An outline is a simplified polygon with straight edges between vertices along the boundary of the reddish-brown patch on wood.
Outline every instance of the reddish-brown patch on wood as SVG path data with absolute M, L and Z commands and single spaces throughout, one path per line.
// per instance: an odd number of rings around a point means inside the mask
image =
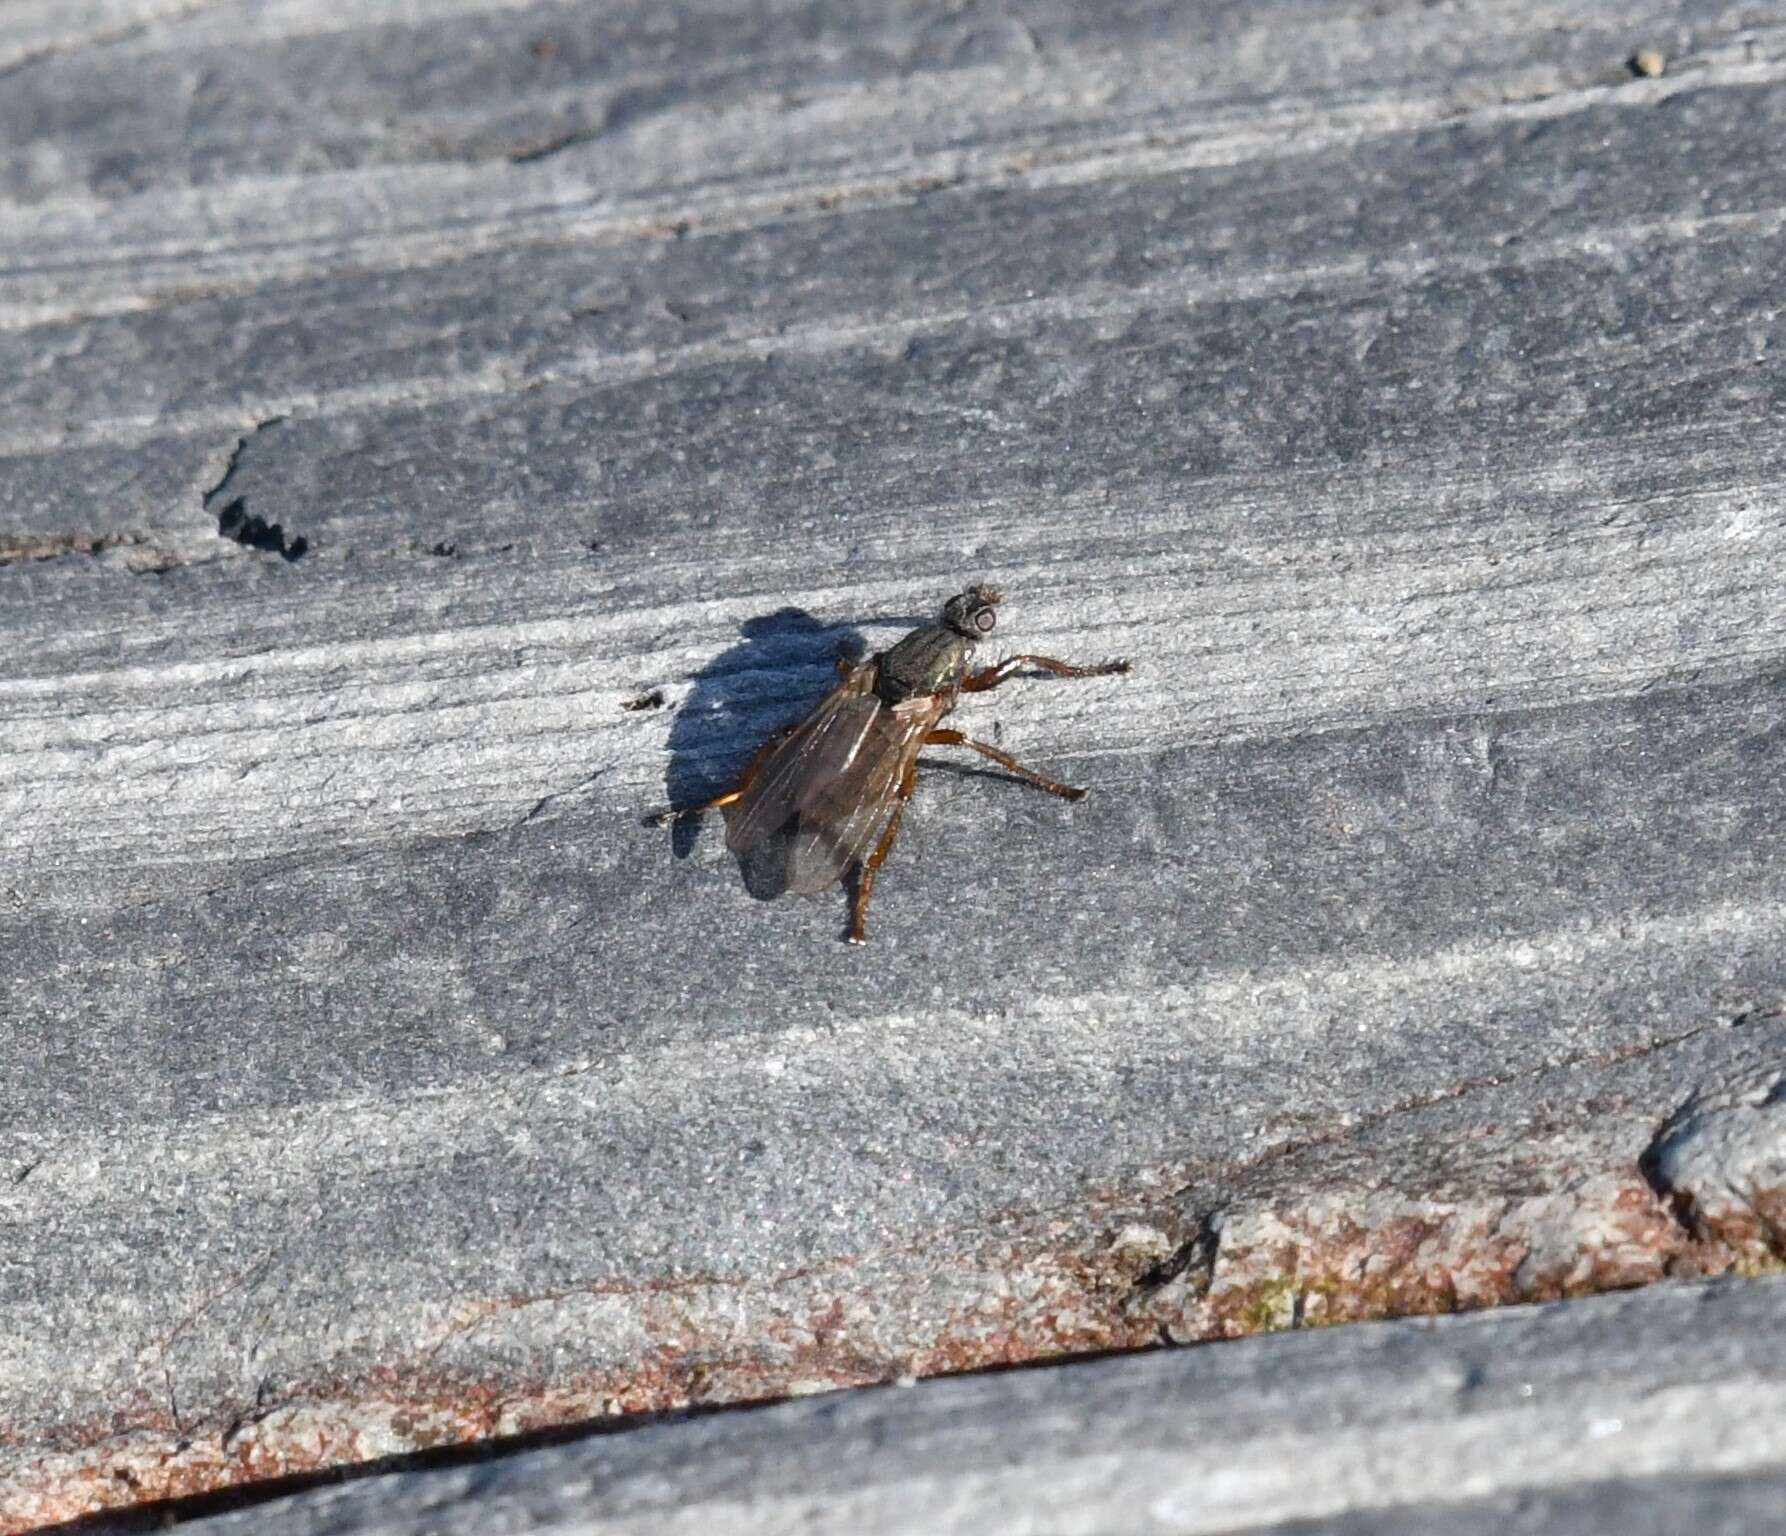
M 1327 1195 L 1292 1209 L 1265 1200 L 1231 1207 L 1199 1229 L 1166 1193 L 1152 1206 L 1129 1197 L 1088 1221 L 1004 1222 L 1005 1234 L 975 1251 L 846 1258 L 757 1282 L 681 1274 L 461 1302 L 410 1362 L 281 1386 L 277 1403 L 184 1405 L 181 1421 L 147 1395 L 99 1423 L 64 1427 L 55 1447 L 13 1469 L 0 1500 L 0 1536 L 107 1510 L 326 1473 L 334 1469 L 579 1424 L 1108 1351 L 1350 1321 L 1450 1312 L 1626 1288 L 1678 1273 L 1754 1266 L 1754 1242 L 1778 1242 L 1786 1190 L 1749 1191 L 1750 1225 L 1729 1213 L 1695 1227 L 1635 1172 L 1583 1176 L 1550 1193 L 1443 1203 L 1379 1190 Z M 475 1352 L 477 1332 L 520 1310 L 591 1304 L 619 1304 L 645 1344 L 632 1359 L 607 1370 L 492 1377 Z
M 0 566 L 48 561 L 75 555 L 96 555 L 116 547 L 131 551 L 123 558 L 126 568 L 136 574 L 163 573 L 180 563 L 179 557 L 152 544 L 145 533 L 130 530 L 104 533 L 20 534 L 0 538 Z

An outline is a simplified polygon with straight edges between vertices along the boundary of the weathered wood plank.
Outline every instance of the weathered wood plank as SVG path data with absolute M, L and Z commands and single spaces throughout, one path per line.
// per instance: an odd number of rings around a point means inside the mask
M 838 1396 L 638 1429 L 462 1469 L 376 1478 L 193 1524 L 194 1536 L 301 1536 L 573 1531 L 593 1536 L 723 1529 L 746 1536 L 821 1528 L 878 1533 L 1022 1530 L 1042 1536 L 1250 1531 L 1475 1533 L 1567 1530 L 1588 1536 L 1770 1526 L 1786 1493 L 1786 1290 L 1778 1279 L 1644 1293 L 1463 1319 L 1361 1326 L 1129 1360 L 1099 1362 Z
M 1778 1258 L 1786 815 L 1780 310 L 1786 31 L 1710 7 L 1085 7 L 420 5 L 22 7 L 0 90 L 0 1155 L 1 1529 L 111 1502 L 591 1415 L 1307 1321 L 1528 1299 Z M 644 810 L 707 790 L 822 687 L 840 634 L 880 645 L 970 578 L 1003 584 L 1011 646 L 1138 662 L 1131 678 L 1016 687 L 963 707 L 965 721 L 1095 789 L 1073 808 L 940 766 L 928 774 L 879 892 L 868 951 L 841 946 L 842 901 L 755 903 L 712 832 L 650 833 Z M 1669 55 L 1660 79 L 1624 68 L 1640 40 Z

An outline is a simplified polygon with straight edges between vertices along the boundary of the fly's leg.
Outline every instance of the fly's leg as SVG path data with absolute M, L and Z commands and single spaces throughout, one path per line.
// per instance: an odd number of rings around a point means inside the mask
M 706 801 L 682 806 L 668 806 L 651 813 L 645 819 L 647 825 L 658 827 L 666 826 L 680 819 L 724 807 L 738 800 L 748 787 L 749 780 L 748 775 L 731 789 Z
M 944 728 L 931 731 L 924 739 L 926 745 L 947 745 L 967 747 L 994 761 L 1010 772 L 1041 789 L 1071 801 L 1083 799 L 1088 792 L 1087 788 L 1062 784 L 1024 766 L 1008 754 L 987 744 L 967 737 L 958 730 Z
M 876 872 L 888 855 L 899 827 L 905 806 L 915 786 L 916 757 L 907 766 L 898 788 L 896 802 L 890 819 L 875 848 L 860 867 L 847 937 L 848 943 L 866 944 L 865 916 L 872 890 Z
M 1040 655 L 1023 654 L 1011 657 L 995 665 L 969 674 L 960 685 L 960 691 L 970 693 L 990 690 L 997 687 L 1021 669 L 1027 667 L 1064 677 L 1086 677 L 1129 673 L 1131 662 L 1122 659 L 1086 666 L 1078 666 Z
M 650 814 L 646 819 L 647 825 L 664 826 L 680 818 L 722 808 L 741 798 L 770 754 L 791 732 L 794 726 L 789 726 L 775 732 L 756 750 L 743 769 L 738 780 L 732 788 L 708 800 L 685 806 L 671 806 Z

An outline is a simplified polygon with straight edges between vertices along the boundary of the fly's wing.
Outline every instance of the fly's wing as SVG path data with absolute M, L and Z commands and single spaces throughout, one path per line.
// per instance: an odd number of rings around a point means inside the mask
M 728 848 L 740 855 L 780 831 L 796 816 L 801 798 L 812 784 L 825 782 L 846 770 L 860 749 L 872 719 L 882 706 L 872 693 L 873 666 L 865 663 L 838 683 L 766 758 L 739 799 L 724 807 Z
M 788 854 L 788 889 L 805 895 L 828 888 L 868 851 L 894 809 L 905 772 L 943 711 L 940 698 L 928 697 L 908 701 L 894 707 L 881 706 L 870 722 L 861 745 L 842 773 L 812 781 L 798 804 L 799 820 Z

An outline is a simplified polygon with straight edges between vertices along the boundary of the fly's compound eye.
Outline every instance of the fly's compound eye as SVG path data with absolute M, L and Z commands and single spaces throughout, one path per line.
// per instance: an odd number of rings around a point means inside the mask
M 973 623 L 976 630 L 981 634 L 989 634 L 995 628 L 996 618 L 994 610 L 990 607 L 983 607 L 976 612 L 973 617 Z

